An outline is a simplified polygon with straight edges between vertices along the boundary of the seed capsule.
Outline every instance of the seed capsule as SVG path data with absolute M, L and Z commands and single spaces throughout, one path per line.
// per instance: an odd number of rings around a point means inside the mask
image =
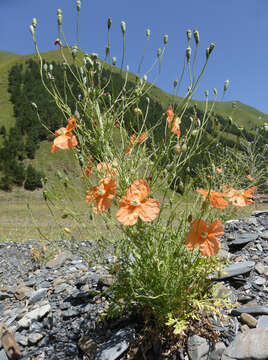
M 193 33 L 194 34 L 194 38 L 196 43 L 196 45 L 198 45 L 200 40 L 199 35 L 199 34 L 198 30 L 195 29 Z

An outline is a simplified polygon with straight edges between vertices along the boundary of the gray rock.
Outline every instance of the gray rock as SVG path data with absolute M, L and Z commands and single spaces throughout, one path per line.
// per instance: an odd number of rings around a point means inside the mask
M 225 344 L 222 342 L 218 342 L 220 343 L 216 343 L 215 347 L 209 354 L 208 360 L 221 360 L 222 355 L 226 348 Z
M 28 342 L 32 345 L 33 345 L 39 342 L 44 336 L 43 334 L 39 333 L 31 333 L 28 338 Z
M 263 315 L 261 314 L 268 315 L 268 306 L 265 306 L 257 305 L 255 306 L 243 306 L 233 309 L 232 308 L 231 314 L 234 315 L 240 315 L 243 313 L 252 314 L 259 315 L 257 314 Z
M 115 334 L 111 337 L 109 341 L 103 345 L 101 347 L 96 354 L 94 360 L 115 360 L 119 358 L 128 348 L 130 344 L 131 338 L 133 337 L 134 331 L 132 328 L 125 328 L 120 330 Z
M 0 360 L 9 360 L 4 349 L 3 348 L 0 352 Z
M 266 268 L 263 264 L 259 262 L 259 264 L 258 262 L 255 266 L 255 270 L 260 274 L 263 274 L 265 272 L 265 268 Z
M 49 261 L 48 262 L 46 265 L 47 268 L 57 268 L 62 266 L 66 261 L 66 260 L 71 259 L 72 255 L 71 252 L 67 251 L 60 253 L 56 258 L 55 258 Z
M 27 313 L 23 318 L 18 321 L 18 326 L 24 328 L 28 328 L 33 320 L 39 320 L 43 318 L 46 314 L 48 314 L 51 309 L 51 305 L 47 304 L 32 311 Z
M 251 315 L 247 313 L 242 313 L 241 316 L 241 320 L 251 328 L 255 328 L 257 324 L 257 319 L 255 318 Z
M 257 239 L 258 235 L 258 234 L 245 233 L 243 234 L 236 233 L 235 236 L 235 240 L 234 240 L 228 245 L 234 245 L 232 246 L 247 244 L 247 243 Z
M 263 360 L 268 359 L 268 328 L 264 329 L 251 329 L 244 333 L 237 334 L 234 340 L 230 345 L 224 352 L 222 356 L 222 360 L 234 360 L 238 359 L 243 360 L 250 360 L 248 359 L 255 360 Z
M 254 279 L 254 283 L 257 285 L 264 285 L 266 282 L 267 280 L 263 277 L 259 276 Z
M 15 338 L 18 343 L 23 346 L 27 346 L 28 342 L 28 340 L 27 336 L 21 335 L 23 334 L 17 333 L 19 334 L 16 334 Z
M 209 344 L 207 340 L 197 335 L 191 335 L 193 336 L 189 336 L 187 343 L 187 348 L 188 354 L 191 360 L 201 360 L 203 356 L 209 353 Z
M 268 315 L 262 315 L 264 316 L 260 316 L 258 320 L 257 327 L 258 328 L 268 328 Z
M 210 275 L 212 279 L 224 279 L 228 278 L 242 274 L 246 273 L 250 271 L 254 268 L 255 264 L 255 262 L 251 261 L 243 261 L 245 262 L 240 262 L 232 264 L 224 268 L 223 272 L 220 278 L 219 274 L 214 273 Z
M 45 297 L 46 297 L 48 288 L 42 288 L 40 289 L 39 289 L 33 292 L 32 293 L 29 298 L 29 304 L 34 304 L 41 300 Z

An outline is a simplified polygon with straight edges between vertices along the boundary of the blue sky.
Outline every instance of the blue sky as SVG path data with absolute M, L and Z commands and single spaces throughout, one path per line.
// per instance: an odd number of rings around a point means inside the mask
M 214 86 L 221 94 L 225 79 L 230 79 L 230 86 L 224 100 L 239 100 L 268 114 L 268 34 L 267 30 L 268 18 L 268 0 L 167 0 L 163 1 L 151 0 L 108 0 L 97 1 L 87 0 L 81 0 L 82 4 L 80 15 L 80 41 L 82 49 L 87 52 L 97 52 L 103 59 L 107 38 L 106 25 L 108 16 L 112 18 L 111 38 L 112 42 L 111 51 L 112 56 L 116 56 L 120 65 L 122 52 L 122 40 L 120 22 L 125 21 L 127 26 L 126 39 L 126 62 L 130 67 L 130 71 L 136 72 L 145 41 L 145 32 L 148 27 L 151 31 L 151 37 L 142 72 L 146 72 L 154 60 L 157 49 L 163 46 L 163 35 L 168 33 L 169 39 L 167 49 L 163 61 L 162 72 L 156 85 L 168 92 L 173 92 L 173 81 L 181 73 L 186 45 L 186 29 L 198 29 L 200 34 L 199 57 L 197 64 L 197 72 L 203 64 L 205 57 L 205 50 L 212 41 L 217 44 L 211 56 L 206 73 L 196 97 L 202 100 L 204 90 L 209 89 L 211 96 Z M 15 52 L 23 55 L 33 53 L 34 48 L 29 28 L 32 18 L 36 16 L 38 23 L 37 33 L 38 45 L 41 51 L 48 51 L 55 49 L 54 41 L 57 37 L 57 9 L 61 8 L 63 12 L 63 29 L 70 44 L 75 44 L 76 0 L 0 0 L 0 26 L 1 42 L 0 49 Z M 180 97 L 185 95 L 186 83 L 179 93 Z M 194 40 L 191 45 L 194 49 Z

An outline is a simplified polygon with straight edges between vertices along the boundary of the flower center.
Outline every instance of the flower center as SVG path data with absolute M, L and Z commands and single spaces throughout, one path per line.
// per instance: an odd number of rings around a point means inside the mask
M 135 198 L 131 200 L 130 203 L 131 205 L 135 207 L 140 205 L 140 200 L 137 198 Z
M 99 191 L 97 191 L 100 196 L 103 196 L 104 195 L 106 191 L 105 191 L 104 187 L 102 187 L 97 190 Z
M 202 239 L 206 239 L 208 237 L 208 233 L 206 232 L 201 232 L 200 236 Z

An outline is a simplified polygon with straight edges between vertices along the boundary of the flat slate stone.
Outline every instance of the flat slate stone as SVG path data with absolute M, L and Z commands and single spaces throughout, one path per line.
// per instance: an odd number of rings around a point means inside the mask
M 244 274 L 250 271 L 254 268 L 255 264 L 255 262 L 251 261 L 243 261 L 245 262 L 240 262 L 232 264 L 224 268 L 223 272 L 221 275 L 221 277 L 216 273 L 211 274 L 210 278 L 218 280 L 219 279 L 224 279 L 239 275 Z
M 259 315 L 257 314 L 264 315 L 268 315 L 268 306 L 265 306 L 257 305 L 255 306 L 242 306 L 238 308 L 233 309 L 231 312 L 232 315 L 239 315 L 243 313 L 252 314 Z
M 236 233 L 235 236 L 235 240 L 234 240 L 228 245 L 234 245 L 234 246 L 238 245 L 242 245 L 257 239 L 258 235 L 259 234 L 246 233 L 242 234 Z
M 258 320 L 257 327 L 258 328 L 268 328 L 268 315 L 262 315 L 264 316 L 260 316 Z

